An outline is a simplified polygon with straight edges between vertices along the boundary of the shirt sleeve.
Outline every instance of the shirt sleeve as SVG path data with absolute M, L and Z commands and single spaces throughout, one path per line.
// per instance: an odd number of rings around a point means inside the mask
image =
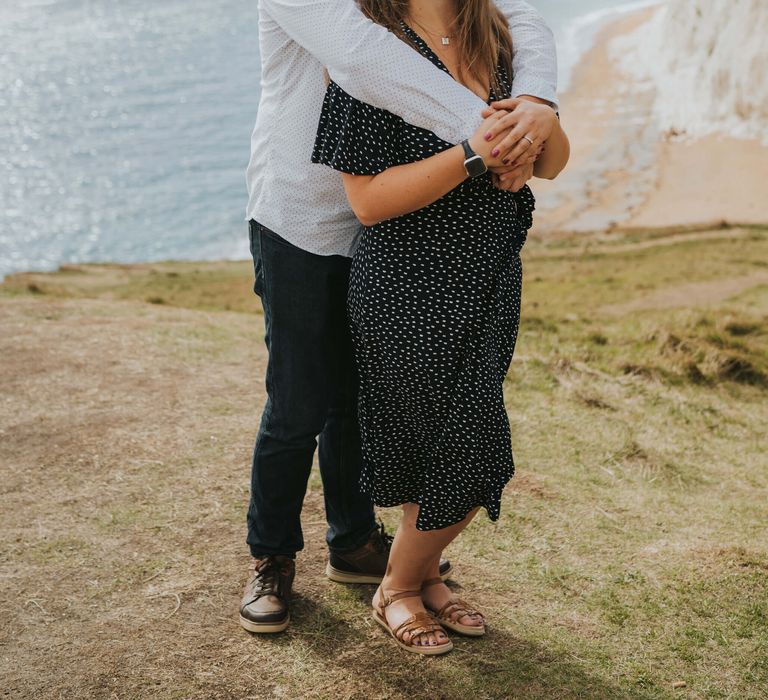
M 331 78 L 349 94 L 360 101 L 396 114 L 407 122 L 433 132 L 448 143 L 458 143 L 472 134 L 482 120 L 480 114 L 485 105 L 477 95 L 457 82 L 385 28 L 367 19 L 354 0 L 260 0 L 262 7 L 290 38 L 305 49 L 327 68 Z
M 312 158 L 312 162 L 323 164 L 341 172 L 357 175 L 375 175 L 400 163 L 398 156 L 398 138 L 403 121 L 394 114 L 357 100 L 343 90 L 338 84 L 331 82 L 327 89 L 319 122 Z
M 409 123 L 432 132 L 448 143 L 458 143 L 472 134 L 481 122 L 480 112 L 486 105 L 480 98 L 383 27 L 367 19 L 353 0 L 260 0 L 262 7 L 290 38 L 305 49 L 327 68 L 332 79 L 348 93 L 360 101 L 396 114 Z M 556 61 L 552 34 L 539 14 L 523 0 L 499 0 L 499 6 L 509 19 L 515 54 L 513 64 L 515 75 L 513 87 L 516 94 L 530 94 L 554 103 L 556 86 Z
M 539 13 L 529 4 L 520 0 L 496 0 L 496 4 L 506 17 L 509 23 L 513 47 L 513 80 L 512 95 L 516 97 L 523 95 L 530 95 L 548 101 L 557 109 L 557 78 L 558 74 L 556 46 L 553 33 Z

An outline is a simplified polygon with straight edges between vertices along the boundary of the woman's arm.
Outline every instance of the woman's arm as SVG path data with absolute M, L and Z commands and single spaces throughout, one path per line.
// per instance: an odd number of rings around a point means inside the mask
M 460 144 L 423 160 L 389 168 L 376 175 L 357 175 L 341 173 L 348 199 L 357 217 L 364 226 L 371 226 L 384 220 L 407 214 L 429 205 L 462 183 L 467 177 L 464 165 L 464 151 Z M 499 166 L 500 161 L 491 155 L 501 137 L 491 141 L 486 140 L 485 136 L 493 122 L 503 116 L 505 112 L 496 112 L 484 121 L 469 140 L 472 149 L 482 157 L 488 167 Z
M 570 145 L 567 136 L 558 121 L 544 145 L 544 149 L 535 162 L 533 173 L 535 177 L 546 179 L 555 179 L 564 168 L 569 160 L 570 152 Z

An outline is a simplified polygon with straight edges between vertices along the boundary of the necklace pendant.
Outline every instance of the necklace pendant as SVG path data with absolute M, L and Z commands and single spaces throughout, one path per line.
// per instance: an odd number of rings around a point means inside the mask
M 441 40 L 443 45 L 449 45 L 450 43 L 450 38 L 445 36 L 441 38 Z

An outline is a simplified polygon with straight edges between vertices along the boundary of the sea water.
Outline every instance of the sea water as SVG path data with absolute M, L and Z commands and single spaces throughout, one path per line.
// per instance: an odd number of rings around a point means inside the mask
M 165 259 L 214 259 L 247 257 L 245 168 L 249 157 L 249 137 L 258 107 L 259 77 L 256 0 L 11 0 L 0 7 L 0 277 L 14 271 L 55 269 L 59 264 L 92 261 L 132 262 Z M 638 4 L 636 0 L 533 0 L 558 36 L 561 84 L 566 85 L 571 66 L 589 43 L 594 27 L 608 13 Z

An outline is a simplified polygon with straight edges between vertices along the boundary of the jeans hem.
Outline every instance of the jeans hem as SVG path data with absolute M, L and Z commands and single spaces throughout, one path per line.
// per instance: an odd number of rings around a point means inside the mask
M 367 532 L 357 543 L 351 546 L 342 548 L 329 545 L 328 546 L 329 551 L 338 554 L 348 553 L 359 549 L 367 543 L 373 533 L 379 529 L 378 525 L 374 525 Z
M 265 558 L 269 556 L 281 556 L 290 558 L 296 560 L 296 552 L 277 552 L 255 553 L 252 548 L 250 551 L 251 556 L 256 559 L 261 559 Z

